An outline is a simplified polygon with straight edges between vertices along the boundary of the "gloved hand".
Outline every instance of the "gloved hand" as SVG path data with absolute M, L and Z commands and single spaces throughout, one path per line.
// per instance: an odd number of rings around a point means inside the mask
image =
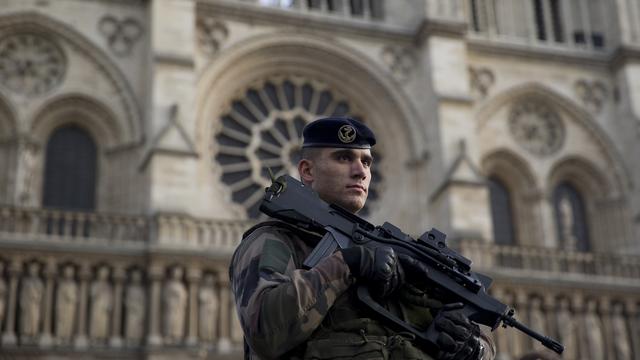
M 354 246 L 346 249 L 341 249 L 342 255 L 352 274 L 356 277 L 365 281 L 370 291 L 374 297 L 385 298 L 396 291 L 404 282 L 404 273 L 395 252 L 391 247 L 383 246 L 372 249 L 361 246 Z
M 480 329 L 478 325 L 472 322 L 460 311 L 461 303 L 445 305 L 435 320 L 435 327 L 440 332 L 437 341 L 440 351 L 438 355 L 438 360 L 477 360 L 482 359 L 484 350 L 481 343 L 480 336 Z

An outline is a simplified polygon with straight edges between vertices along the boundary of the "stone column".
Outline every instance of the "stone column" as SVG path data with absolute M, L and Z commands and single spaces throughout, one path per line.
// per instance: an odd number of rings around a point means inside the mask
M 7 314 L 5 325 L 5 331 L 2 336 L 2 345 L 14 345 L 17 343 L 17 339 L 15 331 L 15 315 L 17 311 L 16 303 L 17 295 L 17 289 L 18 279 L 21 273 L 22 267 L 20 259 L 14 259 L 9 268 L 9 284 Z
M 607 297 L 603 297 L 599 299 L 599 308 L 601 316 L 602 322 L 605 351 L 605 355 L 607 359 L 615 359 L 614 347 L 613 344 L 615 340 L 612 336 L 613 332 L 611 317 L 612 313 L 611 304 L 611 299 Z
M 229 296 L 230 286 L 228 277 L 224 271 L 220 271 L 218 274 L 218 280 L 220 299 L 219 327 L 218 351 L 222 353 L 227 353 L 231 351 L 230 328 L 230 320 L 229 313 L 231 304 L 229 302 L 230 297 Z
M 585 329 L 582 325 L 584 316 L 584 298 L 583 294 L 579 293 L 575 293 L 572 298 L 573 315 L 578 325 L 576 326 L 577 332 L 576 337 L 578 346 L 576 350 L 577 358 L 579 359 L 588 357 L 587 350 L 585 346 L 583 341 L 586 337 Z
M 507 354 L 509 348 L 507 335 L 505 331 L 498 332 L 493 332 L 497 351 L 499 355 L 498 359 L 505 360 L 509 358 Z M 501 287 L 493 287 L 491 292 L 494 297 L 500 301 L 505 302 L 508 306 L 512 306 L 505 297 L 505 293 Z
M 111 330 L 112 332 L 109 344 L 113 347 L 121 347 L 123 343 L 122 340 L 122 326 L 121 322 L 122 318 L 122 303 L 123 283 L 126 276 L 126 273 L 124 269 L 121 265 L 116 265 L 113 271 L 114 290 L 113 294 L 114 298 L 112 318 L 112 326 Z
M 557 301 L 554 293 L 549 293 L 544 295 L 543 299 L 542 308 L 543 314 L 545 314 L 546 329 L 547 333 L 544 334 L 555 339 L 559 339 L 559 334 L 557 333 L 556 312 L 556 305 Z
M 638 312 L 638 306 L 636 302 L 638 300 L 631 298 L 627 298 L 625 302 L 625 307 L 628 315 L 629 331 L 629 338 L 631 342 L 632 353 L 634 354 L 636 359 L 640 359 L 640 315 Z
M 197 268 L 189 268 L 187 272 L 188 292 L 188 332 L 186 341 L 187 345 L 196 345 L 198 341 L 198 284 L 202 275 L 202 271 Z
M 78 275 L 80 283 L 79 290 L 79 294 L 77 328 L 77 332 L 74 344 L 76 348 L 86 348 L 88 345 L 87 328 L 86 330 L 87 322 L 87 296 L 88 282 L 92 276 L 89 264 L 82 264 Z
M 161 286 L 160 282 L 162 281 L 164 274 L 163 267 L 159 265 L 154 265 L 149 268 L 148 274 L 151 284 L 151 286 L 149 320 L 149 331 L 147 339 L 148 346 L 158 346 L 162 344 L 162 340 L 159 327 L 160 323 L 160 306 Z
M 516 313 L 521 318 L 525 318 L 526 316 L 528 306 L 528 295 L 525 289 L 515 289 L 515 307 L 517 311 Z M 512 355 L 516 358 L 523 355 L 526 350 L 526 345 L 528 342 L 529 337 L 528 337 L 519 331 L 515 331 L 512 338 L 513 344 L 513 350 Z
M 48 259 L 44 272 L 45 280 L 45 293 L 43 317 L 43 329 L 39 343 L 41 347 L 48 347 L 52 345 L 52 329 L 53 297 L 53 284 L 57 269 L 54 259 Z

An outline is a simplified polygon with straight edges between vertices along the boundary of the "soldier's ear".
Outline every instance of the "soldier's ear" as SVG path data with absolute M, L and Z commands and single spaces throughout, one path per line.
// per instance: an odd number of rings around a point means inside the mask
M 314 172 L 313 165 L 314 165 L 312 160 L 306 159 L 302 159 L 298 164 L 298 170 L 300 177 L 301 181 L 306 185 L 308 185 L 312 183 L 314 179 L 313 172 Z

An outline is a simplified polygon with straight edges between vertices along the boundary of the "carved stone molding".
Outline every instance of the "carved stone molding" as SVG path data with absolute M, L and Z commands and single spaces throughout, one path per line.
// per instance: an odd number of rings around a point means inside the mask
M 225 23 L 210 17 L 207 17 L 198 19 L 197 26 L 198 42 L 203 52 L 210 56 L 216 54 L 220 49 L 223 42 L 229 37 L 229 31 Z
M 98 24 L 98 29 L 103 36 L 105 37 L 110 48 L 114 54 L 121 57 L 130 55 L 132 49 L 135 44 L 141 37 L 143 33 L 143 26 L 135 19 L 131 18 L 117 19 L 116 17 L 109 15 L 105 15 L 100 20 Z
M 16 33 L 0 38 L 0 85 L 16 93 L 28 96 L 36 96 L 47 92 L 60 85 L 64 78 L 67 64 L 66 58 L 61 48 L 53 41 L 47 37 L 34 33 Z
M 488 68 L 484 67 L 469 67 L 469 71 L 471 86 L 472 91 L 474 96 L 481 99 L 485 98 L 488 93 L 489 89 L 494 85 L 495 81 L 495 76 L 492 70 Z
M 508 122 L 510 132 L 516 142 L 526 150 L 531 153 L 538 156 L 547 156 L 557 152 L 564 143 L 565 133 L 565 129 L 561 119 L 557 112 L 547 104 L 543 102 L 535 100 L 527 100 L 515 104 L 510 111 Z
M 587 109 L 594 112 L 599 113 L 608 97 L 608 91 L 606 85 L 597 80 L 590 81 L 585 79 L 581 79 L 575 82 L 574 89 L 578 97 Z
M 382 49 L 380 57 L 388 68 L 392 75 L 399 81 L 405 81 L 408 79 L 416 65 L 417 61 L 415 52 L 411 48 L 396 46 L 387 46 Z

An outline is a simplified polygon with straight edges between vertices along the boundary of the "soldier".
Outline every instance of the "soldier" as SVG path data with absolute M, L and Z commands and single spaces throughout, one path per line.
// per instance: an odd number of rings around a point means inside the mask
M 332 359 L 336 358 L 433 359 L 413 343 L 414 335 L 395 331 L 359 303 L 354 284 L 365 283 L 379 301 L 398 316 L 418 327 L 425 329 L 432 321 L 434 313 L 442 308 L 442 304 L 432 299 L 424 292 L 404 281 L 418 269 L 425 271 L 423 265 L 408 256 L 397 256 L 390 247 L 380 247 L 373 250 L 358 246 L 340 250 L 322 260 L 311 270 L 302 269 L 302 263 L 322 236 L 285 223 L 274 221 L 262 223 L 246 232 L 241 243 L 232 257 L 230 276 L 238 313 L 245 336 L 245 359 Z M 302 158 L 298 164 L 298 171 L 302 182 L 313 189 L 325 202 L 336 204 L 355 214 L 364 207 L 371 179 L 372 156 L 371 148 L 376 142 L 374 134 L 364 124 L 347 117 L 332 117 L 314 121 L 304 128 Z M 463 360 L 492 359 L 495 352 L 491 343 L 481 334 L 477 325 L 471 322 L 457 309 L 443 311 L 445 316 L 435 326 L 440 331 L 438 342 L 440 348 L 437 359 Z

